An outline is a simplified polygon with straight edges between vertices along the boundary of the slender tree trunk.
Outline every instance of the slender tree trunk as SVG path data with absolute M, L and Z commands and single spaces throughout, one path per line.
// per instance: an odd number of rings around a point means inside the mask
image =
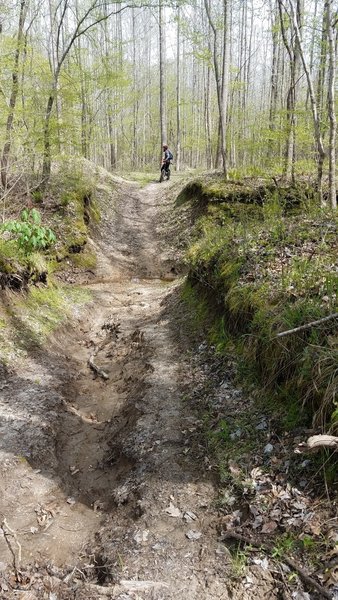
M 299 70 L 299 48 L 298 39 L 294 39 L 293 34 L 288 41 L 284 20 L 284 14 L 282 10 L 283 5 L 283 0 L 279 0 L 279 10 L 281 30 L 283 41 L 289 57 L 290 78 L 286 104 L 286 136 L 284 173 L 287 178 L 291 178 L 294 182 L 295 174 L 296 150 L 296 114 L 297 92 L 297 77 Z M 297 25 L 299 35 L 300 37 L 301 19 L 302 12 L 300 0 L 296 0 L 297 4 L 295 11 L 295 18 Z
M 278 51 L 279 35 L 277 27 L 278 17 L 276 8 L 271 6 L 272 20 L 272 60 L 270 84 L 270 95 L 269 118 L 269 128 L 272 133 L 276 128 L 276 116 L 278 93 Z M 269 158 L 272 159 L 271 155 L 274 147 L 274 139 L 271 137 L 268 144 Z
M 55 100 L 56 96 L 56 91 L 58 79 L 58 74 L 55 78 L 53 86 L 48 99 L 47 104 L 45 116 L 44 131 L 44 137 L 43 135 L 44 143 L 43 159 L 42 174 L 42 189 L 45 187 L 50 177 L 51 169 L 51 151 L 50 128 L 50 121 Z
M 322 33 L 320 45 L 320 56 L 318 74 L 317 88 L 316 93 L 316 99 L 318 110 L 318 115 L 320 120 L 324 119 L 323 118 L 324 108 L 324 87 L 325 83 L 327 62 L 328 40 L 328 30 L 327 15 L 328 5 L 326 1 L 325 1 L 323 13 L 322 26 Z
M 113 90 L 109 88 L 107 91 L 106 109 L 109 141 L 109 169 L 113 172 L 116 168 L 116 160 L 115 143 L 115 139 L 113 121 Z M 108 18 L 104 23 L 104 34 L 105 56 L 108 65 L 110 45 L 109 24 Z M 105 9 L 107 15 L 107 6 Z
M 136 23 L 135 10 L 136 9 L 132 8 L 132 52 L 133 74 L 133 148 L 132 167 L 135 169 L 138 165 L 138 154 L 139 150 L 138 145 L 138 108 L 137 104 L 138 102 L 137 93 L 138 95 L 137 86 L 137 71 L 136 48 Z
M 54 9 L 52 0 L 48 0 L 49 16 L 49 23 L 51 35 L 50 36 L 50 49 L 48 50 L 50 63 L 51 67 L 51 72 L 55 73 L 57 66 L 57 61 L 55 43 L 55 37 L 56 33 L 55 28 L 55 24 L 53 18 Z M 57 140 L 58 152 L 61 152 L 61 148 L 60 121 L 60 117 L 61 107 L 60 100 L 58 97 L 58 90 L 56 87 L 55 104 L 56 113 L 57 135 Z M 80 0 L 77 0 L 75 6 L 76 19 L 78 17 L 79 3 Z M 80 51 L 79 54 L 80 57 Z
M 166 144 L 167 142 L 167 134 L 166 119 L 167 115 L 166 106 L 165 79 L 165 35 L 163 19 L 163 0 L 160 0 L 159 5 L 159 60 L 160 82 L 160 117 L 161 139 L 161 145 Z
M 316 37 L 316 24 L 318 8 L 318 0 L 315 0 L 314 10 L 313 21 L 312 30 L 313 28 L 311 39 L 310 60 L 309 69 L 312 77 L 313 76 L 314 58 L 315 39 Z M 306 98 L 305 107 L 306 111 L 308 109 L 309 95 L 308 89 Z
M 19 21 L 16 48 L 14 58 L 14 65 L 12 75 L 12 86 L 9 104 L 9 112 L 7 118 L 6 124 L 5 143 L 3 149 L 1 160 L 1 182 L 3 187 L 6 188 L 8 180 L 8 165 L 11 147 L 11 134 L 13 126 L 14 114 L 19 88 L 18 80 L 19 76 L 19 64 L 23 38 L 23 31 L 26 13 L 26 0 L 21 0 L 20 7 Z
M 219 116 L 220 139 L 220 143 L 222 159 L 222 164 L 224 176 L 227 178 L 227 166 L 226 143 L 226 112 L 225 99 L 226 65 L 226 56 L 227 46 L 226 42 L 227 30 L 227 0 L 223 0 L 223 15 L 224 37 L 222 60 L 223 67 L 221 72 L 219 63 L 218 52 L 218 34 L 216 26 L 211 16 L 209 0 L 204 0 L 206 12 L 213 36 L 213 59 L 216 87 Z
M 181 90 L 180 67 L 180 31 L 181 27 L 180 18 L 180 9 L 178 6 L 177 13 L 177 46 L 176 69 L 176 94 L 177 112 L 176 119 L 177 133 L 176 137 L 177 141 L 176 154 L 176 170 L 179 171 L 180 170 L 181 148 L 181 106 L 180 108 L 181 100 Z
M 296 12 L 293 0 L 289 0 L 289 4 L 291 11 L 292 26 L 296 40 L 307 81 L 310 98 L 314 127 L 314 135 L 317 147 L 318 156 L 317 182 L 319 197 L 321 205 L 324 205 L 323 192 L 322 187 L 323 169 L 324 161 L 326 157 L 326 153 L 324 147 L 320 124 L 320 118 L 318 112 L 318 106 L 316 100 L 312 77 L 306 60 L 299 29 Z
M 326 0 L 326 12 L 328 39 L 329 59 L 328 82 L 328 110 L 330 126 L 329 139 L 329 199 L 332 209 L 337 209 L 336 179 L 335 176 L 336 164 L 335 153 L 336 139 L 337 123 L 335 109 L 335 82 L 336 60 L 335 38 L 334 34 L 335 28 L 332 21 L 333 19 L 333 0 Z
M 87 130 L 88 126 L 87 107 L 86 88 L 85 77 L 83 70 L 82 59 L 82 51 L 81 44 L 79 38 L 76 50 L 77 62 L 79 70 L 80 80 L 80 86 L 81 108 L 81 152 L 83 157 L 87 159 L 89 158 L 88 151 L 88 143 L 87 136 L 88 132 Z

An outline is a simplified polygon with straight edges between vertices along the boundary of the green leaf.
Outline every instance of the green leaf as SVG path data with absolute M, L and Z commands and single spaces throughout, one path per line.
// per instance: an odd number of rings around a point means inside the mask
M 20 217 L 22 221 L 28 221 L 29 219 L 29 211 L 26 209 L 24 209 L 21 213 Z
M 34 223 L 38 225 L 40 225 L 41 221 L 41 216 L 38 210 L 33 208 L 31 211 L 30 215 L 33 222 Z

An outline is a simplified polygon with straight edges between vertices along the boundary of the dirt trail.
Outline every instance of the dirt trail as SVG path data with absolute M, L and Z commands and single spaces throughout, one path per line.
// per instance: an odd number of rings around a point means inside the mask
M 14 561 L 9 548 L 15 550 L 17 567 L 37 563 L 36 572 L 29 584 L 29 596 L 3 585 L 1 598 L 66 598 L 173 599 L 198 600 L 254 597 L 251 592 L 233 588 L 230 596 L 226 572 L 227 552 L 217 539 L 214 508 L 215 490 L 206 470 L 191 456 L 186 433 L 195 429 L 196 419 L 184 402 L 180 385 L 182 349 L 174 342 L 171 317 L 163 302 L 178 283 L 169 283 L 174 267 L 162 248 L 158 232 L 164 186 L 152 184 L 141 190 L 136 184 L 121 183 L 118 203 L 104 209 L 99 238 L 94 242 L 99 258 L 96 282 L 88 284 L 94 301 L 51 341 L 49 346 L 23 362 L 20 373 L 5 373 L 1 399 L 1 487 L 0 510 L 6 520 L 2 530 L 10 535 L 9 527 L 16 534 L 0 538 L 1 572 Z M 270 574 L 260 572 L 250 580 L 255 589 L 254 595 L 263 598 L 277 598 Z M 88 357 L 106 378 L 94 375 L 88 364 Z M 21 565 L 17 564 L 20 543 Z

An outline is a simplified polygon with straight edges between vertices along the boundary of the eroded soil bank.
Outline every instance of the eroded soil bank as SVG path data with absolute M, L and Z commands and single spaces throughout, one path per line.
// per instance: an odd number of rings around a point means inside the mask
M 252 564 L 243 576 L 228 550 L 220 540 L 216 481 L 200 439 L 195 435 L 201 424 L 200 417 L 190 404 L 205 367 L 195 359 L 193 372 L 189 355 L 195 347 L 184 328 L 184 312 L 178 300 L 179 275 L 173 254 L 164 245 L 163 229 L 172 209 L 166 194 L 170 188 L 153 183 L 140 190 L 136 184 L 119 181 L 118 201 L 102 207 L 102 224 L 95 240 L 91 242 L 98 255 L 96 278 L 86 285 L 93 299 L 85 308 L 74 310 L 73 319 L 56 333 L 46 347 L 38 348 L 13 369 L 4 370 L 1 385 L 1 487 L 0 510 L 2 514 L 1 557 L 1 599 L 86 599 L 115 598 L 120 600 L 149 598 L 197 600 L 237 598 L 312 598 L 296 588 L 289 590 L 287 575 L 262 560 Z M 235 400 L 237 392 L 229 381 L 226 392 Z

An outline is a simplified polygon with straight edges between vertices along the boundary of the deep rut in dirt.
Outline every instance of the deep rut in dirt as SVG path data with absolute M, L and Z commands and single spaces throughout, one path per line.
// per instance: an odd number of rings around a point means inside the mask
M 10 544 L 21 543 L 21 565 L 36 564 L 30 571 L 29 600 L 36 598 L 118 598 L 122 600 L 142 598 L 199 600 L 254 597 L 241 588 L 229 590 L 225 568 L 226 550 L 217 541 L 213 503 L 215 491 L 207 470 L 190 453 L 187 432 L 196 430 L 196 417 L 184 403 L 180 383 L 182 377 L 181 350 L 172 333 L 175 316 L 166 306 L 165 301 L 177 284 L 163 281 L 170 279 L 175 267 L 161 248 L 157 228 L 162 211 L 161 205 L 163 190 L 168 189 L 153 184 L 142 190 L 131 184 L 121 183 L 117 204 L 103 208 L 102 228 L 94 244 L 98 255 L 97 280 L 87 285 L 93 296 L 93 302 L 45 348 L 27 360 L 20 373 L 8 373 L 3 388 L 3 405 L 7 411 L 7 440 L 3 438 L 1 471 L 3 479 L 1 510 L 15 536 Z M 278 598 L 270 573 L 259 572 L 255 581 L 255 597 Z M 3 536 L 0 543 L 3 560 L 0 567 L 4 572 L 11 558 L 9 545 Z M 12 590 L 6 578 L 1 598 L 27 598 Z M 97 374 L 87 364 L 90 356 Z M 23 422 L 18 429 L 18 414 Z

